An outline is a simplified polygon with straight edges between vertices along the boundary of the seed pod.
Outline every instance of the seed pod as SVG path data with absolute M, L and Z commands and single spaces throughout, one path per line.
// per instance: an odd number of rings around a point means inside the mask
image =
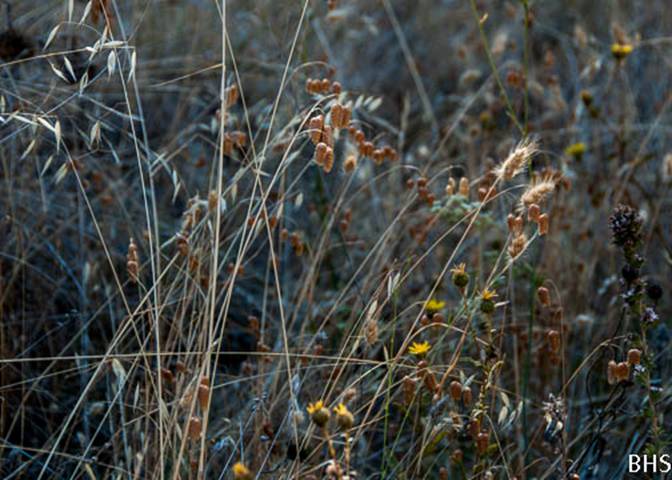
M 325 160 L 327 153 L 328 148 L 329 148 L 326 143 L 322 142 L 321 142 L 316 145 L 315 152 L 315 161 L 318 165 L 323 166 L 325 162 Z
M 542 286 L 537 289 L 537 297 L 540 303 L 544 306 L 549 307 L 551 302 L 549 290 L 547 288 Z
M 324 125 L 323 129 L 322 130 L 321 141 L 325 142 L 328 146 L 333 147 L 334 143 L 333 134 L 333 128 L 329 125 Z
M 324 161 L 323 169 L 325 173 L 330 173 L 333 167 L 334 163 L 334 152 L 332 148 L 331 147 L 327 147 L 327 148 Z
M 189 438 L 194 442 L 199 440 L 202 432 L 202 422 L 199 417 L 193 416 L 189 422 L 188 428 Z
M 208 385 L 200 384 L 198 388 L 198 398 L 201 409 L 203 412 L 207 409 L 209 398 L 210 393 L 210 389 Z
M 383 163 L 384 159 L 383 151 L 380 149 L 374 149 L 372 153 L 372 157 L 376 165 L 379 165 Z
M 402 382 L 402 387 L 404 403 L 406 405 L 410 405 L 415 395 L 417 384 L 417 380 L 409 376 L 405 376 Z
M 525 249 L 527 242 L 527 237 L 523 234 L 519 234 L 512 239 L 510 246 L 509 244 L 508 252 L 512 259 L 514 259 L 521 255 Z
M 372 157 L 374 149 L 374 147 L 373 143 L 369 141 L 365 141 L 362 145 L 363 152 L 362 153 L 363 156 Z
M 638 349 L 630 349 L 627 355 L 627 359 L 628 363 L 632 366 L 639 365 L 641 361 L 641 351 Z
M 346 173 L 350 173 L 354 171 L 357 165 L 357 157 L 354 155 L 349 155 L 344 162 L 344 169 Z
M 331 86 L 331 91 L 332 93 L 337 95 L 341 93 L 342 89 L 342 87 L 340 83 L 336 81 L 337 82 L 333 82 Z
M 470 436 L 471 436 L 473 440 L 477 440 L 476 439 L 480 431 L 481 425 L 481 421 L 477 418 L 471 420 L 468 427 Z
M 554 353 L 558 353 L 560 349 L 561 343 L 560 333 L 556 330 L 550 330 L 547 334 L 547 340 L 549 347 L 550 351 Z
M 324 119 L 323 115 L 318 115 L 310 119 L 309 123 L 310 137 L 314 144 L 318 144 L 321 140 L 322 136 L 322 131 L 324 127 Z
M 166 368 L 161 368 L 161 369 L 160 373 L 162 378 L 169 383 L 173 383 L 175 379 L 173 374 L 172 371 Z
M 239 97 L 239 93 L 237 85 L 234 84 L 229 87 L 225 90 L 226 99 L 226 103 L 227 107 L 231 107 L 233 105 L 237 102 Z
M 509 213 L 507 217 L 507 226 L 510 233 L 513 233 L 516 226 L 516 218 L 513 214 Z
M 528 221 L 534 222 L 538 222 L 539 217 L 541 213 L 541 211 L 539 205 L 535 204 L 531 204 L 528 209 Z
M 469 197 L 469 182 L 468 178 L 464 177 L 462 177 L 459 182 L 459 194 L 467 198 Z
M 463 388 L 461 383 L 457 381 L 452 381 L 450 384 L 449 388 L 449 392 L 452 399 L 457 402 L 458 401 L 462 398 L 462 392 Z
M 617 381 L 627 381 L 629 377 L 630 369 L 630 365 L 626 362 L 621 362 L 617 364 L 615 371 Z
M 332 106 L 331 111 L 331 123 L 335 129 L 342 128 L 343 112 L 343 107 L 337 103 Z
M 467 386 L 464 386 L 462 390 L 462 400 L 465 405 L 468 406 L 472 403 L 473 398 L 473 394 L 471 388 Z
M 539 235 L 542 236 L 547 234 L 549 229 L 549 219 L 548 214 L 544 213 L 539 216 L 538 221 Z
M 482 432 L 477 435 L 476 443 L 479 454 L 482 454 L 486 452 L 489 444 L 489 437 L 488 433 L 484 432 Z
M 426 388 L 427 388 L 428 392 L 433 394 L 437 391 L 438 385 L 438 384 L 434 375 L 431 371 L 425 371 L 423 379 Z

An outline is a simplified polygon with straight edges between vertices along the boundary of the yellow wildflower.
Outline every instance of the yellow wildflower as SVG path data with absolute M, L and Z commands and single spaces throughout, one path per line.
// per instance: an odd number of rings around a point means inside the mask
M 481 299 L 480 308 L 483 313 L 488 314 L 492 313 L 495 309 L 495 304 L 494 300 L 497 296 L 496 290 L 490 290 L 486 287 L 481 293 Z
M 237 462 L 233 467 L 233 475 L 235 480 L 252 480 L 253 476 L 250 470 L 241 462 Z
M 322 427 L 326 425 L 329 420 L 330 416 L 329 410 L 325 406 L 323 400 L 319 400 L 314 403 L 309 403 L 307 410 L 310 415 L 312 420 L 317 426 Z
M 615 43 L 611 46 L 611 53 L 617 60 L 621 60 L 631 54 L 634 49 L 633 45 L 629 44 Z
M 339 403 L 337 407 L 334 408 L 334 412 L 339 426 L 344 430 L 348 430 L 353 426 L 354 422 L 354 416 L 343 403 Z
M 431 299 L 426 303 L 425 308 L 428 312 L 436 312 L 444 308 L 446 304 L 446 302 L 435 299 Z
M 415 342 L 414 341 L 407 351 L 416 356 L 424 356 L 431 348 L 430 343 L 426 341 L 421 343 Z
M 569 156 L 580 158 L 584 154 L 586 150 L 586 144 L 582 142 L 578 142 L 568 146 L 565 150 L 565 153 Z
M 311 415 L 321 409 L 324 408 L 324 404 L 322 400 L 318 400 L 317 402 L 313 403 L 309 403 L 308 407 L 307 408 L 308 413 Z

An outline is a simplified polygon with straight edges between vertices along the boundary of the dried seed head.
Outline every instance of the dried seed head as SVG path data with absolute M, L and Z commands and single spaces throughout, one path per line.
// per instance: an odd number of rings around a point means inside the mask
M 369 345 L 373 345 L 377 342 L 379 335 L 378 323 L 375 318 L 371 318 L 366 322 L 365 326 L 364 333 L 366 340 Z
M 543 236 L 547 234 L 549 229 L 549 219 L 548 214 L 544 213 L 545 214 L 540 215 L 538 220 L 539 234 L 541 236 Z
M 513 238 L 509 246 L 508 253 L 513 260 L 523 253 L 526 247 L 527 243 L 527 237 L 523 232 Z
M 445 194 L 448 196 L 452 196 L 455 192 L 456 186 L 456 182 L 454 178 L 450 177 L 447 184 L 445 188 Z
M 374 146 L 372 142 L 368 141 L 365 141 L 361 144 L 360 153 L 362 156 L 371 157 L 373 156 L 374 148 Z
M 318 115 L 311 118 L 308 125 L 310 133 L 310 137 L 314 144 L 318 144 L 321 140 L 322 136 L 322 132 L 324 127 L 324 115 Z
M 516 224 L 516 218 L 513 214 L 509 213 L 507 217 L 507 226 L 510 233 L 514 233 L 514 231 Z
M 239 91 L 237 85 L 234 84 L 229 87 L 225 90 L 225 94 L 226 102 L 227 107 L 231 107 L 233 105 L 238 101 L 239 97 Z
M 333 168 L 334 162 L 334 153 L 333 148 L 329 147 L 327 147 L 327 148 L 324 160 L 323 169 L 325 173 L 330 173 Z
M 376 165 L 380 165 L 383 163 L 384 159 L 383 150 L 381 149 L 374 149 L 372 153 L 372 157 Z
M 502 164 L 495 169 L 495 173 L 497 177 L 506 180 L 510 180 L 520 173 L 528 163 L 533 155 L 538 151 L 538 147 L 536 141 L 528 138 L 519 142 L 516 147 L 512 150 Z
M 454 401 L 459 401 L 462 397 L 462 385 L 460 382 L 456 381 L 452 381 L 450 384 L 449 388 L 449 392 L 451 397 Z
M 332 106 L 331 111 L 331 123 L 334 128 L 338 129 L 343 127 L 342 123 L 343 117 L 343 106 L 337 103 Z
M 214 189 L 209 192 L 208 199 L 208 207 L 210 211 L 215 211 L 217 207 L 218 203 L 218 198 L 217 193 Z
M 547 340 L 549 348 L 552 353 L 558 353 L 560 349 L 561 343 L 560 333 L 556 330 L 550 330 L 547 334 Z
M 543 204 L 546 199 L 555 189 L 556 183 L 551 177 L 546 177 L 542 179 L 531 183 L 521 197 L 521 201 L 522 205 L 529 208 L 533 204 L 539 205 Z
M 354 171 L 356 169 L 357 165 L 357 157 L 353 154 L 354 155 L 349 155 L 344 162 L 344 169 L 346 173 L 350 173 Z
M 405 376 L 402 382 L 402 387 L 404 402 L 407 405 L 411 404 L 415 395 L 417 384 L 417 380 L 414 378 L 409 376 Z
M 627 381 L 630 371 L 630 367 L 628 363 L 626 362 L 621 362 L 619 363 L 618 363 L 615 370 L 615 374 L 617 379 L 617 381 Z
M 468 406 L 472 403 L 473 397 L 472 391 L 470 387 L 466 386 L 464 386 L 462 392 L 462 400 L 465 405 Z
M 321 142 L 316 145 L 314 158 L 316 163 L 321 166 L 323 166 L 325 162 L 326 157 L 328 148 L 327 143 Z
M 429 370 L 425 370 L 423 378 L 424 384 L 427 389 L 429 393 L 433 394 L 436 393 L 439 386 L 433 373 Z
M 487 450 L 489 442 L 489 437 L 488 433 L 484 432 L 482 432 L 477 435 L 476 442 L 478 451 L 480 454 L 484 454 Z
M 167 368 L 161 368 L 160 374 L 161 374 L 162 379 L 163 379 L 169 383 L 173 383 L 175 379 L 173 374 L 171 370 Z
M 541 209 L 540 209 L 539 205 L 532 203 L 528 208 L 528 221 L 534 222 L 538 222 L 539 217 L 541 213 Z
M 202 430 L 202 422 L 199 417 L 193 416 L 190 420 L 188 426 L 188 430 L 189 438 L 194 442 L 199 440 L 201 436 Z
M 537 297 L 540 303 L 546 307 L 550 306 L 551 301 L 550 300 L 550 295 L 549 290 L 545 287 L 542 286 L 537 289 Z
M 137 246 L 132 237 L 129 242 L 127 257 L 127 269 L 131 282 L 137 283 L 139 271 L 139 258 Z
M 207 409 L 210 393 L 210 389 L 208 385 L 201 383 L 198 388 L 198 398 L 201 410 L 204 411 Z
M 467 198 L 469 197 L 469 182 L 468 178 L 464 177 L 462 177 L 459 182 L 459 194 Z

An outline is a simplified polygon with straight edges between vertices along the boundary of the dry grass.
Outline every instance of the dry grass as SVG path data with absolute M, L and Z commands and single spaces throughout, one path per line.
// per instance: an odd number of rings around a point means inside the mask
M 3 478 L 177 479 L 366 478 L 626 479 L 627 453 L 664 452 L 670 441 L 670 335 L 672 138 L 669 133 L 671 20 L 666 2 L 540 1 L 232 1 L 9 0 L 0 34 L 0 352 L 0 468 Z

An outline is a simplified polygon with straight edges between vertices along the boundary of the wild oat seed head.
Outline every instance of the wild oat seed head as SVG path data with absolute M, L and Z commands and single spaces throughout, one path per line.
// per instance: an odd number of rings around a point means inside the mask
M 522 206 L 529 207 L 533 204 L 541 205 L 552 192 L 554 191 L 556 184 L 555 180 L 549 176 L 547 176 L 531 183 L 521 197 Z
M 495 170 L 496 177 L 506 180 L 511 180 L 523 170 L 533 155 L 537 153 L 538 149 L 538 146 L 535 140 L 527 138 L 520 141 L 515 148 L 511 151 L 506 159 Z

